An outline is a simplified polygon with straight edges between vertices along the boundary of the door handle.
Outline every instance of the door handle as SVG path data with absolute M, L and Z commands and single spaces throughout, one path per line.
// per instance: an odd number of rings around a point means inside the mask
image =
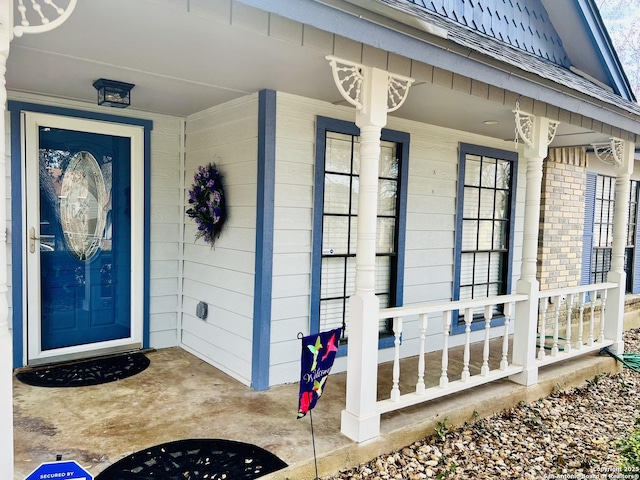
M 36 240 L 39 242 L 40 238 L 35 236 L 35 229 L 36 228 L 32 227 L 29 230 L 29 249 L 30 253 L 35 253 L 35 248 Z

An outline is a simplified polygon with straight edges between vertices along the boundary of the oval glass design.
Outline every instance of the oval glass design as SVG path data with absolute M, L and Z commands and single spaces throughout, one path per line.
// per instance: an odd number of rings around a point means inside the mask
M 80 151 L 73 156 L 65 172 L 62 182 L 60 196 L 60 215 L 61 225 L 68 248 L 81 260 L 89 260 L 99 249 L 102 235 L 105 227 L 106 219 L 105 206 L 107 202 L 105 183 L 100 167 L 94 156 L 86 151 Z

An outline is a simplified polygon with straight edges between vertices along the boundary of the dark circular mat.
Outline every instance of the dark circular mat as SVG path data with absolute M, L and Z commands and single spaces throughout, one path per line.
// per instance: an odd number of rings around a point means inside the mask
M 95 385 L 112 382 L 130 377 L 145 370 L 151 362 L 143 353 L 132 353 L 128 354 L 104 357 L 60 365 L 37 368 L 20 372 L 16 374 L 17 379 L 29 385 L 44 387 L 75 387 Z
M 255 479 L 283 468 L 288 465 L 273 454 L 257 446 L 240 442 L 218 439 L 185 439 L 154 446 L 134 453 L 118 461 L 96 476 L 95 480 L 223 480 L 234 480 Z

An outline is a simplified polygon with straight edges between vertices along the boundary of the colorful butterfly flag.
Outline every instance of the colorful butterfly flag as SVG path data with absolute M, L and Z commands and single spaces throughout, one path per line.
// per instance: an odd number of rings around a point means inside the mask
M 341 328 L 326 332 L 310 335 L 302 338 L 301 368 L 299 399 L 298 419 L 304 417 L 310 410 L 314 408 L 325 387 L 327 378 L 333 365 L 336 354 L 338 350 L 338 344 L 341 333 Z

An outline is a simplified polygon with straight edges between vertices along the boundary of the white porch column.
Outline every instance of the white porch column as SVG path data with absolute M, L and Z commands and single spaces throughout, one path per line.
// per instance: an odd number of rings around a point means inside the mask
M 622 140 L 617 138 L 611 138 L 607 158 L 603 158 L 602 153 L 596 147 L 596 154 L 600 159 L 614 164 L 614 169 L 616 174 L 615 195 L 615 206 L 613 222 L 613 238 L 611 267 L 606 280 L 618 284 L 618 288 L 608 292 L 605 314 L 605 321 L 604 332 L 605 338 L 616 340 L 610 349 L 615 353 L 622 354 L 624 350 L 623 333 L 624 306 L 626 287 L 626 273 L 624 269 L 624 260 L 627 236 L 630 181 L 630 176 L 633 170 L 634 162 L 634 152 L 635 146 L 634 142 Z
M 379 302 L 375 294 L 375 269 L 378 181 L 381 130 L 387 124 L 387 113 L 400 107 L 406 98 L 412 79 L 391 74 L 386 71 L 327 56 L 331 65 L 335 82 L 343 97 L 357 109 L 356 124 L 360 129 L 360 160 L 356 257 L 355 291 L 351 298 L 349 318 L 346 399 L 346 408 L 342 411 L 341 430 L 343 434 L 355 441 L 360 442 L 379 436 L 380 426 L 380 414 L 376 411 L 378 354 L 378 324 Z
M 516 124 L 519 135 L 526 145 L 524 152 L 527 168 L 522 261 L 521 276 L 516 285 L 516 293 L 528 295 L 528 301 L 516 304 L 513 343 L 513 363 L 525 367 L 523 372 L 510 377 L 512 381 L 525 385 L 534 385 L 538 379 L 538 371 L 535 360 L 538 307 L 539 283 L 536 277 L 537 269 L 538 236 L 543 169 L 543 161 L 548 153 L 548 146 L 554 136 L 558 123 L 543 117 L 530 115 L 516 110 Z
M 6 86 L 6 64 L 10 48 L 10 44 L 14 36 L 20 36 L 24 33 L 40 33 L 52 30 L 64 22 L 74 10 L 77 0 L 70 0 L 67 8 L 60 8 L 49 2 L 43 7 L 37 0 L 27 3 L 25 8 L 20 9 L 21 20 L 20 25 L 14 26 L 14 0 L 0 0 L 0 201 L 0 433 L 0 471 L 3 478 L 12 479 L 14 475 L 13 420 L 13 409 L 12 386 L 13 374 L 12 336 L 9 329 L 8 300 L 7 296 L 8 290 L 7 233 L 6 146 L 6 126 L 5 122 L 7 95 Z M 31 24 L 35 20 L 37 24 Z

